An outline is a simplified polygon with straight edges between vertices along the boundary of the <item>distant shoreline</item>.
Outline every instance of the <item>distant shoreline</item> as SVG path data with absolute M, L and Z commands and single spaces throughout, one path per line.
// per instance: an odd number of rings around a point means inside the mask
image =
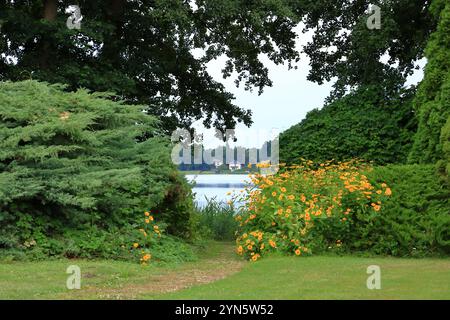
M 258 172 L 244 171 L 246 172 L 240 171 L 231 171 L 219 172 L 217 173 L 213 171 L 184 171 L 180 170 L 178 171 L 185 175 L 213 175 L 217 174 L 224 175 L 246 175 L 256 173 Z

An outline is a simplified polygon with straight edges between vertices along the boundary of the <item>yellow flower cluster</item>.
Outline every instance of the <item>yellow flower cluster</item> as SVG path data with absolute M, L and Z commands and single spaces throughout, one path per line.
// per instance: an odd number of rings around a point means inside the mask
M 142 237 L 142 243 L 137 242 L 133 243 L 133 248 L 136 249 L 141 248 L 140 255 L 140 260 L 141 264 L 146 265 L 152 257 L 151 253 L 149 252 L 149 248 L 157 239 L 161 237 L 161 233 L 160 226 L 156 225 L 155 220 L 153 216 L 149 211 L 144 212 L 143 227 L 139 229 L 139 231 Z
M 238 234 L 236 252 L 252 261 L 256 261 L 265 254 L 271 251 L 278 251 L 299 256 L 309 252 L 307 245 L 312 240 L 309 236 L 311 230 L 317 221 L 329 218 L 328 221 L 336 221 L 341 224 L 350 223 L 356 213 L 370 214 L 370 210 L 377 214 L 381 209 L 383 200 L 392 194 L 391 189 L 384 183 L 378 186 L 371 182 L 364 173 L 371 170 L 370 166 L 356 160 L 336 163 L 332 161 L 318 164 L 304 160 L 300 165 L 292 166 L 280 165 L 283 169 L 275 175 L 270 176 L 261 174 L 251 175 L 252 185 L 245 190 L 244 194 L 234 199 L 246 204 L 244 209 L 236 218 L 240 226 Z M 338 245 L 342 245 L 339 239 Z

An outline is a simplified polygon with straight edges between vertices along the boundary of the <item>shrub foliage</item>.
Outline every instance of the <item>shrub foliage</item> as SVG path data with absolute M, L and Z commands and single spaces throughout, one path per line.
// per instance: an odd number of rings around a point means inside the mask
M 414 106 L 417 113 L 419 122 L 413 148 L 409 157 L 410 163 L 435 163 L 439 161 L 439 165 L 442 169 L 446 169 L 448 175 L 450 171 L 450 154 L 449 150 L 450 138 L 449 128 L 450 116 L 450 3 L 442 0 L 433 1 L 432 11 L 436 16 L 440 17 L 437 29 L 431 36 L 426 49 L 425 54 L 428 60 L 425 70 L 424 80 L 421 83 L 414 101 Z
M 344 161 L 354 158 L 359 158 L 381 164 L 405 162 L 412 143 L 412 137 L 416 129 L 416 125 L 411 102 L 413 92 L 409 91 L 387 97 L 382 87 L 368 86 L 359 89 L 328 105 L 319 110 L 310 111 L 304 120 L 281 134 L 280 139 L 280 157 L 282 161 L 292 164 L 298 163 L 300 157 L 322 162 L 332 159 Z
M 206 205 L 201 207 L 197 205 L 196 212 L 196 219 L 197 223 L 196 228 L 201 236 L 219 241 L 231 241 L 235 240 L 235 235 L 238 224 L 235 219 L 236 208 L 232 205 L 219 201 L 214 198 L 208 199 Z
M 360 172 L 367 167 L 354 162 L 332 164 L 328 162 L 316 165 L 310 160 L 301 165 L 290 167 L 282 173 L 275 176 L 256 175 L 253 179 L 254 187 L 250 187 L 244 197 L 247 203 L 243 213 L 237 217 L 241 227 L 237 241 L 238 245 L 237 252 L 255 260 L 267 253 L 273 251 L 299 255 L 314 250 L 345 243 L 353 236 L 351 232 L 355 225 L 361 222 L 369 223 L 377 217 L 384 201 L 392 194 L 391 189 L 384 183 L 372 184 L 365 175 Z
M 373 171 L 366 173 L 370 180 L 377 181 L 387 181 L 392 189 L 392 196 L 390 201 L 386 202 L 378 219 L 372 224 L 360 227 L 364 229 L 364 239 L 361 239 L 355 248 L 359 250 L 368 250 L 374 253 L 402 256 L 417 256 L 450 254 L 450 190 L 448 185 L 442 183 L 438 177 L 434 165 L 391 165 L 384 167 L 375 167 Z
M 244 196 L 247 203 L 237 218 L 240 225 L 237 241 L 237 253 L 254 261 L 271 252 L 280 252 L 285 254 L 298 255 L 321 252 L 359 252 L 403 256 L 450 254 L 450 215 L 449 189 L 442 185 L 437 181 L 433 166 L 403 166 L 373 167 L 353 161 L 334 164 L 330 162 L 317 165 L 310 161 L 298 166 L 291 166 L 274 176 L 257 175 L 253 177 L 254 186 L 250 186 Z
M 24 243 L 31 243 L 35 246 L 43 246 L 50 237 L 55 238 L 69 231 L 94 229 L 104 230 L 121 227 L 136 221 L 135 214 L 153 207 L 163 221 L 167 222 L 167 230 L 179 236 L 188 237 L 192 204 L 189 188 L 170 161 L 170 143 L 158 133 L 158 120 L 141 112 L 143 107 L 126 105 L 111 100 L 111 95 L 90 93 L 85 90 L 69 93 L 63 91 L 63 87 L 34 81 L 15 82 L 4 82 L 0 84 L 0 224 L 1 231 L 0 248 L 24 248 Z M 52 249 L 48 247 L 48 253 L 52 254 Z M 62 251 L 54 248 L 56 253 Z

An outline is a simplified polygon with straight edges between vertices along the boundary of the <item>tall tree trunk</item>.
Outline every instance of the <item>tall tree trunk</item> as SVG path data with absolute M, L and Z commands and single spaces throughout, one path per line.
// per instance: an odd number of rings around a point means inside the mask
M 113 64 L 113 65 L 117 65 L 119 59 L 120 47 L 120 38 L 122 37 L 123 29 L 123 19 L 126 1 L 124 0 L 110 0 L 109 5 L 107 11 L 107 16 L 110 23 L 114 26 L 114 30 L 111 36 L 106 39 L 103 47 L 102 54 L 103 58 L 107 60 Z
M 56 17 L 57 13 L 57 0 L 44 0 L 44 9 L 43 18 L 46 20 L 50 21 L 54 21 Z
M 41 50 L 40 55 L 40 62 L 39 66 L 41 70 L 48 69 L 50 63 L 51 41 L 46 34 L 43 37 Z M 43 0 L 44 7 L 43 12 L 43 18 L 48 21 L 52 22 L 56 19 L 57 11 L 57 0 Z

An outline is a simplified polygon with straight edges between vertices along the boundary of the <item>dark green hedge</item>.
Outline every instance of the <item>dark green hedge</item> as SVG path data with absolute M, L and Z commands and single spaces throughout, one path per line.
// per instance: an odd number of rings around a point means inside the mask
M 364 223 L 354 226 L 354 232 L 349 246 L 352 250 L 399 256 L 415 256 L 446 255 L 450 254 L 450 190 L 448 185 L 443 184 L 439 178 L 433 165 L 392 165 L 384 167 L 376 167 L 372 172 L 368 173 L 368 177 L 379 182 L 387 182 L 392 190 L 392 197 L 383 204 L 379 217 L 368 223 Z
M 431 9 L 434 15 L 437 16 L 439 21 L 437 29 L 431 36 L 426 48 L 425 53 L 428 60 L 425 70 L 424 78 L 419 87 L 414 102 L 414 106 L 418 116 L 418 130 L 414 140 L 414 145 L 409 156 L 409 162 L 414 163 L 434 163 L 439 162 L 439 167 L 443 170 L 447 170 L 447 176 L 450 175 L 450 154 L 449 150 L 450 138 L 449 128 L 450 116 L 450 2 L 443 0 L 437 0 L 433 2 Z
M 315 246 L 311 249 L 315 252 L 335 252 L 349 254 L 376 255 L 388 255 L 404 257 L 445 256 L 450 255 L 450 189 L 440 181 L 434 165 L 391 165 L 382 167 L 375 167 L 372 171 L 365 173 L 371 181 L 381 183 L 386 182 L 392 191 L 392 196 L 381 204 L 381 210 L 376 214 L 369 215 L 364 214 L 352 216 L 350 223 L 339 228 L 339 223 L 330 224 L 326 219 L 312 229 Z M 341 241 L 342 245 L 336 246 L 337 238 Z
M 300 157 L 318 162 L 334 159 L 339 160 L 358 158 L 374 162 L 378 164 L 399 163 L 405 162 L 411 146 L 416 127 L 411 101 L 413 92 L 405 92 L 388 97 L 382 88 L 375 86 L 361 88 L 326 106 L 321 109 L 309 112 L 304 120 L 281 134 L 280 139 L 280 158 L 282 162 L 293 163 L 298 163 Z
M 24 244 L 36 241 L 38 246 L 47 239 L 56 238 L 75 230 L 82 235 L 83 230 L 106 230 L 126 227 L 141 220 L 144 211 L 153 210 L 156 219 L 167 224 L 167 229 L 171 234 L 185 238 L 190 237 L 193 206 L 190 188 L 170 160 L 170 141 L 158 133 L 158 120 L 143 113 L 142 106 L 132 106 L 113 101 L 100 94 L 92 94 L 84 90 L 70 93 L 64 92 L 62 87 L 33 81 L 0 83 L 0 248 L 24 248 Z

